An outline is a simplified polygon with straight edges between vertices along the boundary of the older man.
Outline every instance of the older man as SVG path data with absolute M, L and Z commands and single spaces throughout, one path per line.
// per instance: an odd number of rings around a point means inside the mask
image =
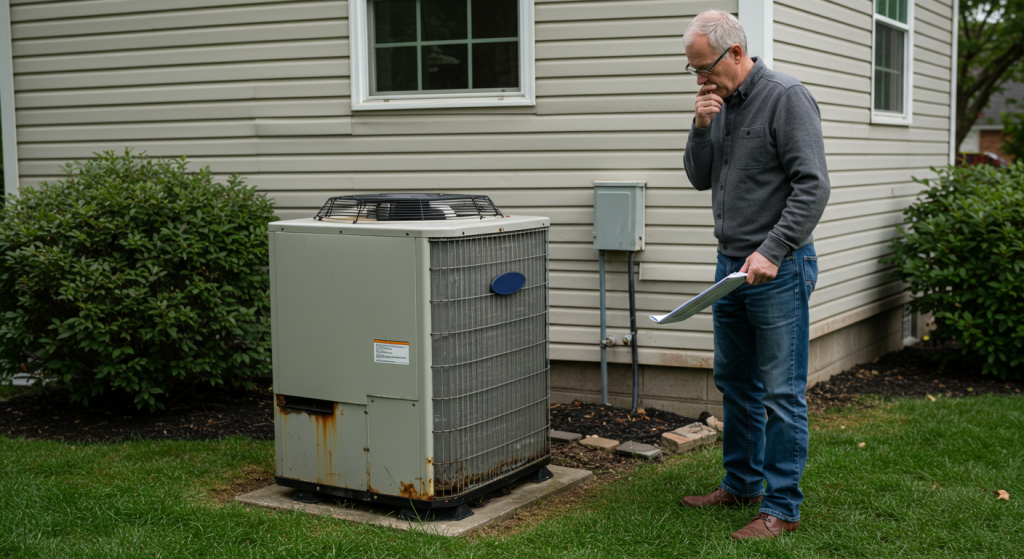
M 687 71 L 697 76 L 696 112 L 683 159 L 687 175 L 696 190 L 712 189 L 712 209 L 719 254 L 715 281 L 735 272 L 747 272 L 747 282 L 713 305 L 715 383 L 724 396 L 724 480 L 711 494 L 683 498 L 681 504 L 696 507 L 760 503 L 759 514 L 731 537 L 739 539 L 775 536 L 798 527 L 803 496 L 799 484 L 807 458 L 808 432 L 805 393 L 807 377 L 809 334 L 808 301 L 817 278 L 817 262 L 811 235 L 824 210 L 830 192 L 818 106 L 809 91 L 795 78 L 768 69 L 762 61 L 748 56 L 744 31 L 735 17 L 717 10 L 700 13 L 686 29 L 683 42 L 688 61 Z

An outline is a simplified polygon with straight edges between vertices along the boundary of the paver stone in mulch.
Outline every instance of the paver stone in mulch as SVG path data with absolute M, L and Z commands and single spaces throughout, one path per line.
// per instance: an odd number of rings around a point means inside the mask
M 663 448 L 668 448 L 676 451 L 683 452 L 696 448 L 697 444 L 694 440 L 672 432 L 664 432 L 661 437 L 661 444 Z
M 629 456 L 633 456 L 642 457 L 648 459 L 654 459 L 661 455 L 661 449 L 652 445 L 645 444 L 632 441 L 628 441 L 620 445 L 616 450 L 617 453 Z
M 581 434 L 557 430 L 552 430 L 550 433 L 550 438 L 552 442 L 566 443 L 578 441 L 584 437 Z
M 584 438 L 579 441 L 580 444 L 587 447 L 613 452 L 619 447 L 620 443 L 621 442 L 613 440 L 594 436 Z

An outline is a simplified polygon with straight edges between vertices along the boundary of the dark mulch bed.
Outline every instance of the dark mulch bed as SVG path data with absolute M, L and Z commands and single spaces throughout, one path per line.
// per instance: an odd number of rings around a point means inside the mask
M 134 439 L 155 439 L 198 440 L 240 435 L 265 440 L 273 439 L 272 396 L 269 379 L 259 379 L 257 390 L 206 389 L 172 402 L 167 410 L 151 414 L 139 411 L 129 405 L 95 402 L 88 408 L 69 402 L 67 392 L 58 388 L 32 392 L 0 402 L 0 434 L 16 437 L 84 442 L 112 442 Z M 1004 381 L 961 367 L 951 367 L 943 371 L 930 357 L 950 350 L 943 348 L 928 348 L 917 346 L 890 353 L 868 364 L 859 365 L 809 389 L 808 400 L 811 409 L 817 411 L 859 403 L 863 395 L 875 395 L 883 397 L 956 397 L 986 394 L 1021 394 L 1024 390 L 1024 381 Z M 627 441 L 655 443 L 663 432 L 706 419 L 707 414 L 693 419 L 651 408 L 633 415 L 630 410 L 576 402 L 551 406 L 551 422 L 554 429 Z
M 698 418 L 689 418 L 665 411 L 652 408 L 644 409 L 640 407 L 634 415 L 631 410 L 596 404 L 586 404 L 576 401 L 571 404 L 552 404 L 550 412 L 550 420 L 552 429 L 588 435 L 593 435 L 621 441 L 633 441 L 650 444 L 658 441 L 662 433 L 696 422 Z
M 0 401 L 0 434 L 16 437 L 82 442 L 113 442 L 136 439 L 204 440 L 240 435 L 265 440 L 274 439 L 272 395 L 269 390 L 270 379 L 260 379 L 255 390 L 245 391 L 226 388 L 206 389 L 172 402 L 166 410 L 148 414 L 122 402 L 94 402 L 87 408 L 69 401 L 68 392 L 60 388 L 46 389 Z
M 870 363 L 862 364 L 834 376 L 827 382 L 817 384 L 806 391 L 810 409 L 816 411 L 856 404 L 865 395 L 873 395 L 885 398 L 902 397 L 961 397 L 985 394 L 1024 394 L 1024 381 L 1005 381 L 991 375 L 981 375 L 979 371 L 963 364 L 953 364 L 942 370 L 934 358 L 956 351 L 951 348 L 922 347 L 919 343 L 885 355 Z

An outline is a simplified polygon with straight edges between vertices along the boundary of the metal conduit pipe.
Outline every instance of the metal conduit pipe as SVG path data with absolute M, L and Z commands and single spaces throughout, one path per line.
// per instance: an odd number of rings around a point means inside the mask
M 633 380 L 632 405 L 632 412 L 636 413 L 638 406 L 638 344 L 636 322 L 635 288 L 634 275 L 634 252 L 630 251 L 628 257 L 628 273 L 630 324 Z
M 600 369 L 601 373 L 601 399 L 602 405 L 608 405 L 608 382 L 607 351 L 606 311 L 605 255 L 605 250 L 599 250 L 599 273 L 600 295 L 600 347 L 601 365 Z

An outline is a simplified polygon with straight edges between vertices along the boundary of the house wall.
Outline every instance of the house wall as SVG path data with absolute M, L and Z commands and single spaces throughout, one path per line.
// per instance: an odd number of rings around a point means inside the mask
M 889 309 L 895 309 L 908 299 L 900 284 L 889 277 L 889 267 L 878 262 L 903 217 L 902 212 L 922 187 L 911 178 L 932 176 L 929 166 L 945 166 L 949 159 L 950 101 L 954 5 L 952 0 L 914 0 L 913 77 L 913 113 L 911 126 L 871 124 L 872 1 L 776 0 L 774 9 L 775 69 L 798 77 L 816 97 L 820 106 L 832 191 L 829 204 L 815 234 L 821 272 L 811 303 L 812 339 L 822 337 Z M 848 348 L 847 354 L 817 361 L 812 352 L 811 381 L 820 381 L 863 358 L 856 346 L 844 342 L 837 345 Z M 902 333 L 892 330 L 895 345 L 902 341 Z
M 1002 146 L 1006 138 L 1005 131 L 1001 130 L 983 130 L 979 131 L 979 147 L 978 151 L 985 152 L 991 152 L 1006 160 L 1013 162 L 1015 158 L 1011 155 L 1007 154 L 1003 151 Z
M 898 305 L 811 340 L 809 350 L 809 387 L 859 363 L 866 363 L 878 356 L 903 347 L 903 309 Z M 638 405 L 674 412 L 689 417 L 697 417 L 705 411 L 723 418 L 722 397 L 715 385 L 709 363 L 708 367 L 682 367 L 643 365 L 639 367 Z M 551 399 L 553 403 L 569 403 L 575 400 L 590 402 L 601 402 L 600 363 L 584 362 L 553 361 L 551 367 Z M 630 364 L 612 363 L 609 367 L 609 404 L 619 407 L 630 407 L 632 403 L 632 369 Z
M 737 12 L 737 0 L 536 1 L 537 107 L 368 112 L 350 113 L 347 4 L 341 1 L 179 0 L 172 2 L 85 0 L 74 2 L 11 1 L 18 149 L 22 185 L 58 177 L 61 163 L 128 146 L 159 156 L 188 155 L 195 166 L 208 165 L 218 174 L 240 173 L 275 199 L 281 218 L 307 217 L 330 195 L 387 191 L 460 191 L 489 194 L 505 213 L 551 216 L 551 357 L 560 362 L 595 362 L 599 357 L 597 252 L 590 247 L 593 180 L 647 180 L 646 250 L 638 254 L 637 306 L 639 316 L 665 311 L 705 288 L 713 277 L 716 254 L 709 194 L 691 190 L 681 164 L 691 118 L 696 81 L 685 73 L 681 35 L 693 15 L 711 7 Z M 907 127 L 870 125 L 871 1 L 791 0 L 775 4 L 775 68 L 801 78 L 820 102 L 833 189 L 831 201 L 816 235 L 822 270 L 810 310 L 815 338 L 828 335 L 903 303 L 901 288 L 878 261 L 918 186 L 909 177 L 927 175 L 929 165 L 943 165 L 948 148 L 951 3 L 939 0 L 918 0 L 916 9 L 914 125 Z M 644 365 L 680 371 L 709 367 L 713 348 L 709 312 L 677 325 L 653 328 L 640 319 L 640 359 Z M 609 333 L 619 339 L 628 331 L 625 255 L 609 255 Z M 628 349 L 617 345 L 608 352 L 612 362 L 628 363 Z

